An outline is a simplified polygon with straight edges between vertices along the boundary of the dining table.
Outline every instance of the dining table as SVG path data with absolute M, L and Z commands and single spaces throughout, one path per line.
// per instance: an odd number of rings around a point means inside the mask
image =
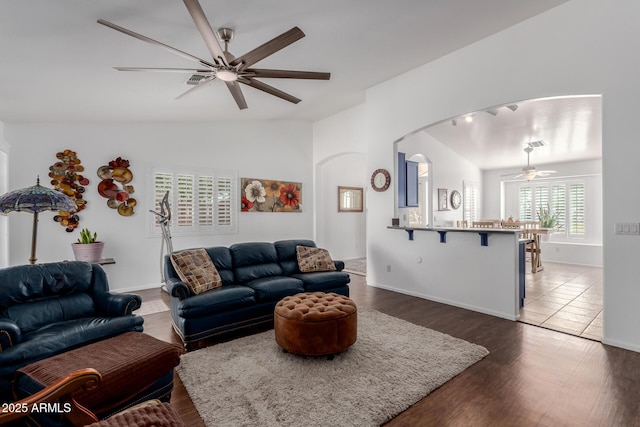
M 541 236 L 550 234 L 555 230 L 550 228 L 528 228 L 525 233 L 532 235 L 531 243 L 531 247 L 530 251 L 532 255 L 532 267 L 531 272 L 535 273 L 543 270 L 544 268 L 542 264 L 541 249 Z

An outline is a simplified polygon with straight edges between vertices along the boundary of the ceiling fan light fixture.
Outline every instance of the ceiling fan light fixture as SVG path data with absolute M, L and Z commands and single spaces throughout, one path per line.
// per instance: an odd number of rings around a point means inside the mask
M 236 72 L 231 70 L 225 69 L 220 69 L 216 71 L 216 76 L 217 78 L 226 82 L 232 82 L 237 80 L 238 76 Z

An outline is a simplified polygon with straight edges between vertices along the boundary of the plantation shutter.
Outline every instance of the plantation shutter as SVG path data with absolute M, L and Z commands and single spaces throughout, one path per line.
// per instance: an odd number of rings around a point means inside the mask
M 154 210 L 159 213 L 161 209 L 160 205 L 164 196 L 168 190 L 170 192 L 168 199 L 171 210 L 173 206 L 172 202 L 173 184 L 173 174 L 169 173 L 164 173 L 160 172 L 155 174 L 153 178 L 154 186 Z M 153 227 L 161 227 L 157 221 L 157 217 Z
M 538 220 L 537 213 L 542 209 L 550 209 L 549 199 L 548 194 L 548 186 L 536 186 L 535 189 L 535 202 L 532 208 L 536 214 L 532 216 L 536 218 L 533 220 Z
M 233 206 L 232 200 L 233 179 L 229 177 L 218 177 L 217 182 L 217 226 L 232 226 L 233 212 L 232 210 Z
M 198 176 L 198 224 L 200 227 L 213 226 L 214 222 L 214 178 L 211 176 Z
M 531 187 L 527 186 L 522 186 L 519 190 L 519 219 L 522 221 L 529 221 L 533 220 L 532 203 L 532 191 Z
M 551 208 L 553 213 L 557 215 L 558 223 L 558 230 L 563 232 L 567 229 L 565 228 L 566 220 L 566 185 L 553 185 L 551 195 Z
M 177 174 L 177 189 L 178 197 L 176 217 L 177 219 L 177 225 L 180 227 L 190 227 L 194 225 L 194 176 L 185 174 Z
M 584 184 L 580 183 L 569 184 L 569 225 L 570 223 L 569 234 L 572 236 L 584 236 L 585 232 L 585 195 Z
M 464 220 L 469 224 L 480 219 L 480 214 L 479 212 L 480 208 L 479 204 L 480 196 L 480 188 L 479 184 L 475 183 L 469 183 L 465 182 L 463 186 L 464 198 L 464 208 L 463 206 Z
M 160 212 L 160 203 L 166 192 L 170 192 L 169 200 L 172 218 L 169 224 L 174 235 L 222 234 L 237 233 L 239 208 L 238 177 L 237 171 L 194 170 L 185 170 L 173 171 L 169 168 L 154 168 L 150 181 L 153 185 L 153 189 L 149 192 L 153 199 L 149 201 L 155 206 L 155 211 Z M 157 222 L 157 216 L 152 216 L 148 223 L 148 231 L 150 235 L 160 235 L 160 228 Z

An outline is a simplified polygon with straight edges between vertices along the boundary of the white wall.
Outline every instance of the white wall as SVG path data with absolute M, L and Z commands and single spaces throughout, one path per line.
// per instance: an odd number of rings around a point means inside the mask
M 318 245 L 328 249 L 333 257 L 340 259 L 362 258 L 366 253 L 366 213 L 337 213 L 337 186 L 363 187 L 365 191 L 365 205 L 369 193 L 368 178 L 366 167 L 366 142 L 364 134 L 364 106 L 357 106 L 313 123 L 313 153 L 315 200 L 316 211 L 314 224 L 315 228 L 314 234 Z
M 318 222 L 316 226 L 316 239 L 318 246 L 328 248 L 333 258 L 340 259 L 350 259 L 364 257 L 366 253 L 366 217 L 364 212 L 338 212 L 338 186 L 360 187 L 366 190 L 364 179 L 366 172 L 366 156 L 362 153 L 348 153 L 336 157 L 332 157 L 325 162 L 318 165 L 319 189 L 316 207 Z
M 482 176 L 480 169 L 458 154 L 435 138 L 425 132 L 420 131 L 407 137 L 398 142 L 398 151 L 406 153 L 408 158 L 415 154 L 424 154 L 432 163 L 428 178 L 432 180 L 433 195 L 431 194 L 430 202 L 433 207 L 433 226 L 452 226 L 464 217 L 462 208 L 455 210 L 449 207 L 449 211 L 437 211 L 438 201 L 437 194 L 439 188 L 447 189 L 449 198 L 452 191 L 457 189 L 462 195 L 463 191 L 463 181 L 481 182 Z M 405 209 L 400 209 L 400 215 L 404 214 Z
M 366 97 L 366 135 L 368 143 L 368 169 L 393 166 L 393 141 L 430 123 L 490 106 L 539 97 L 590 93 L 603 95 L 603 150 L 604 332 L 605 343 L 640 351 L 640 313 L 637 309 L 640 293 L 637 283 L 636 257 L 640 250 L 640 238 L 613 235 L 614 222 L 640 222 L 640 199 L 628 196 L 635 193 L 635 182 L 628 179 L 630 170 L 635 170 L 640 153 L 640 145 L 634 143 L 637 136 L 635 104 L 640 95 L 640 87 L 637 83 L 637 71 L 640 67 L 637 22 L 640 12 L 640 2 L 633 0 L 573 0 L 506 30 L 370 89 Z M 397 257 L 397 253 L 407 253 L 410 242 L 393 237 L 397 231 L 386 228 L 393 211 L 393 194 L 386 193 L 371 194 L 368 200 L 367 232 L 368 279 L 372 284 L 410 288 L 421 270 L 408 260 Z M 387 274 L 385 268 L 390 259 L 396 259 L 404 273 L 405 282 L 399 282 L 395 276 Z M 449 262 L 430 266 L 440 271 L 457 267 L 453 257 Z
M 439 232 L 432 230 L 414 230 L 414 240 L 409 240 L 407 232 L 403 230 L 386 230 L 384 242 L 379 240 L 372 244 L 368 244 L 368 265 L 369 259 L 384 260 L 385 264 L 375 271 L 383 270 L 374 286 L 453 305 L 512 320 L 519 318 L 518 289 L 518 255 L 517 236 L 513 233 L 490 233 L 488 237 L 488 246 L 481 246 L 479 233 L 471 231 L 447 231 L 446 236 L 446 243 L 441 243 Z M 369 266 L 368 272 L 372 270 L 375 266 Z M 367 282 L 371 284 L 368 273 Z
M 240 176 L 301 182 L 303 186 L 303 213 L 239 213 L 239 233 L 230 235 L 173 237 L 174 249 L 202 246 L 226 245 L 243 241 L 270 241 L 289 238 L 313 238 L 312 130 L 310 122 L 296 121 L 244 122 L 165 124 L 161 123 L 61 124 L 5 123 L 5 138 L 11 145 L 10 187 L 14 189 L 33 185 L 38 174 L 46 185 L 48 169 L 56 160 L 56 152 L 69 148 L 76 151 L 86 169 L 85 173 L 91 181 L 85 194 L 89 207 L 80 213 L 80 225 L 96 231 L 105 244 L 104 257 L 114 257 L 117 264 L 105 266 L 112 289 L 121 290 L 156 286 L 160 281 L 159 257 L 160 238 L 146 237 L 146 221 L 152 216 L 149 212 L 147 170 L 151 164 L 203 167 L 238 171 Z M 106 206 L 106 200 L 97 193 L 97 168 L 118 156 L 129 159 L 134 177 L 135 195 L 139 203 L 133 217 L 122 217 Z M 37 255 L 38 263 L 73 259 L 70 243 L 77 239 L 78 232 L 68 233 L 52 219 L 54 213 L 42 213 L 40 217 Z M 10 265 L 26 264 L 29 253 L 32 216 L 15 212 L 8 217 L 10 224 Z

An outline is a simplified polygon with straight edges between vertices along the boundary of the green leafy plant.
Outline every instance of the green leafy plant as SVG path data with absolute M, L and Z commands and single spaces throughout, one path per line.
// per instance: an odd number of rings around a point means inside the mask
M 560 226 L 558 218 L 559 216 L 559 212 L 551 213 L 549 206 L 545 207 L 540 207 L 537 212 L 537 217 L 540 222 L 540 227 L 545 228 L 556 228 Z
M 97 239 L 97 233 L 94 232 L 93 235 L 91 233 L 87 228 L 83 228 L 80 233 L 80 237 L 77 241 L 77 243 L 82 244 L 87 244 L 96 243 Z

